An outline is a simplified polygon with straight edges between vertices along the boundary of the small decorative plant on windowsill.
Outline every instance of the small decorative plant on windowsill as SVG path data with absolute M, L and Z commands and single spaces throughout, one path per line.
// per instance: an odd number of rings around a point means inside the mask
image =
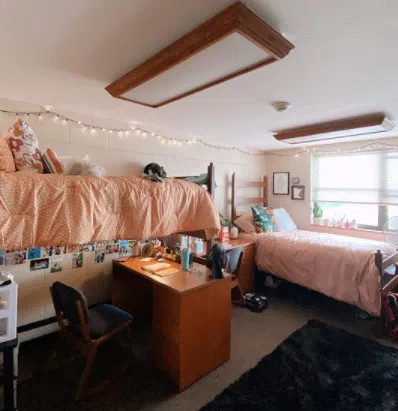
M 317 225 L 321 225 L 322 222 L 323 212 L 322 208 L 316 203 L 315 204 L 313 210 L 313 223 Z

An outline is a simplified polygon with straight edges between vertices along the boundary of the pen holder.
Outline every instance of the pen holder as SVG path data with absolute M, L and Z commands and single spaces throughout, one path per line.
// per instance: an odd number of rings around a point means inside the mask
M 185 249 L 181 250 L 181 267 L 183 271 L 189 271 L 190 254 L 190 250 L 188 249 Z

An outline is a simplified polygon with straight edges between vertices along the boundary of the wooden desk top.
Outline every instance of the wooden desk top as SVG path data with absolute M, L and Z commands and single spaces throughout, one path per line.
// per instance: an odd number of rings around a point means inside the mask
M 212 282 L 230 280 L 231 276 L 228 274 L 224 274 L 224 279 L 220 280 L 215 280 L 211 278 L 211 270 L 207 269 L 204 265 L 194 263 L 193 266 L 195 270 L 194 272 L 181 271 L 181 264 L 167 260 L 164 261 L 173 267 L 178 268 L 178 272 L 163 277 L 152 274 L 142 269 L 143 266 L 156 263 L 155 258 L 148 262 L 143 262 L 138 258 L 132 257 L 125 262 L 120 262 L 114 261 L 114 263 L 123 267 L 155 283 L 170 289 L 175 293 L 182 294 L 190 292 L 203 287 L 209 286 Z M 200 275 L 196 270 L 199 270 Z

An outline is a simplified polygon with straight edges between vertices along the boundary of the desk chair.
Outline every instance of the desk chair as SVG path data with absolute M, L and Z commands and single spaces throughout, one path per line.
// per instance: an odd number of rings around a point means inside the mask
M 61 329 L 59 332 L 62 337 L 83 355 L 87 358 L 86 364 L 76 390 L 75 399 L 78 400 L 86 395 L 98 390 L 109 381 L 105 381 L 99 386 L 88 389 L 87 384 L 96 353 L 100 345 L 126 330 L 132 338 L 130 327 L 133 317 L 126 312 L 112 305 L 106 304 L 102 304 L 89 309 L 87 303 L 85 296 L 79 291 L 60 282 L 55 282 L 50 289 L 57 318 L 58 323 Z
M 228 252 L 228 260 L 226 268 L 226 271 L 232 275 L 231 284 L 231 289 L 232 297 L 234 293 L 238 295 L 238 299 L 232 299 L 233 302 L 238 302 L 243 303 L 245 302 L 242 290 L 239 283 L 239 272 L 242 261 L 244 256 L 244 251 L 240 246 L 229 251 Z

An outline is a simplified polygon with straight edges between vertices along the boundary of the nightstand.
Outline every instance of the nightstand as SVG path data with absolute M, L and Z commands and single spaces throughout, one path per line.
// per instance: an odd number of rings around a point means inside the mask
M 226 248 L 226 252 L 227 251 L 241 246 L 244 252 L 244 256 L 238 275 L 239 283 L 244 294 L 248 292 L 254 292 L 255 286 L 255 278 L 257 270 L 255 259 L 255 250 L 256 242 L 250 239 L 237 237 L 237 239 L 231 239 L 227 242 L 231 244 L 231 247 Z M 206 264 L 207 247 L 205 246 L 204 252 L 199 255 L 194 255 L 194 262 L 201 264 Z

